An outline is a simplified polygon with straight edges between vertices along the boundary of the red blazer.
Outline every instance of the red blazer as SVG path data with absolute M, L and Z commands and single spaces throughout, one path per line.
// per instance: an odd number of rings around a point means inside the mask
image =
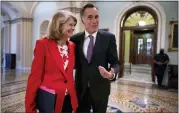
M 36 46 L 34 50 L 34 59 L 32 63 L 31 72 L 28 79 L 26 93 L 25 100 L 25 104 L 26 112 L 36 112 L 36 110 L 35 105 L 36 107 L 35 100 L 37 91 L 40 85 L 46 86 L 48 88 L 56 90 L 57 96 L 55 108 L 55 112 L 61 112 L 65 95 L 66 88 L 67 88 L 71 98 L 72 107 L 75 112 L 77 110 L 78 104 L 75 87 L 75 83 L 73 79 L 73 72 L 75 60 L 75 51 L 74 53 L 75 48 L 75 44 L 72 42 L 68 41 L 67 43 L 69 50 L 69 62 L 67 67 L 65 71 L 64 69 L 62 59 L 56 43 L 54 40 L 50 40 L 46 38 L 42 38 L 42 39 L 36 41 Z

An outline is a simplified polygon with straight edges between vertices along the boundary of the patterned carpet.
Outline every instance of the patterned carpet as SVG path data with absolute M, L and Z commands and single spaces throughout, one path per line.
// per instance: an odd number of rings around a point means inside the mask
M 108 106 L 107 108 L 107 112 L 118 113 L 122 113 L 120 109 L 116 108 L 117 107 Z
M 115 98 L 118 97 L 116 94 L 112 94 L 110 98 L 111 100 L 117 102 L 119 104 L 121 104 L 127 106 L 127 107 L 132 109 L 133 112 L 148 112 L 146 113 L 151 112 L 158 112 L 162 113 L 165 112 L 169 112 L 167 113 L 171 112 L 170 110 L 165 107 L 161 105 L 159 105 L 151 101 L 144 101 L 142 100 L 138 97 L 132 97 L 132 96 L 128 98 L 125 94 L 125 97 L 123 99 Z M 127 111 L 122 111 L 125 112 Z
M 124 91 L 119 92 L 112 92 L 109 98 L 109 102 L 107 110 L 107 112 L 112 112 L 116 113 L 129 112 L 129 111 L 134 112 L 147 112 L 145 113 L 152 112 L 161 112 L 159 113 L 166 112 L 177 112 L 178 108 L 177 109 L 178 101 L 175 97 L 175 96 L 171 99 L 160 101 L 155 101 L 155 97 L 153 100 L 150 96 L 147 97 L 151 99 L 145 101 L 145 99 L 143 100 L 139 94 L 138 97 L 135 93 L 131 94 Z M 2 106 L 1 112 L 3 113 L 12 112 L 23 112 L 25 111 L 24 106 L 24 101 L 25 91 L 20 91 L 20 92 L 6 96 L 2 97 L 2 102 L 1 100 Z M 167 106 L 168 104 L 168 108 Z
M 25 112 L 24 105 L 24 99 L 25 91 L 21 92 L 7 96 L 2 97 L 2 107 L 1 111 L 2 113 L 13 112 Z M 123 113 L 119 110 L 121 109 L 115 108 L 117 107 L 111 106 L 109 105 L 107 108 L 107 112 L 108 112 Z
M 173 91 L 169 90 L 164 90 L 146 86 L 147 87 L 142 87 L 138 85 L 127 84 L 119 80 L 111 85 L 111 93 L 109 97 L 107 112 L 121 113 L 124 112 L 147 112 L 145 113 L 154 112 L 159 113 L 168 112 L 166 113 L 173 112 L 178 112 L 178 94 L 177 90 Z M 21 112 L 25 112 L 24 105 L 24 99 L 26 86 L 27 74 L 24 75 L 24 72 L 21 76 L 19 73 L 15 73 L 19 76 L 17 77 L 16 75 L 16 78 L 11 75 L 9 75 L 9 82 L 7 78 L 4 78 L 5 81 L 2 81 L 1 86 L 2 86 L 1 91 L 1 112 L 4 113 Z

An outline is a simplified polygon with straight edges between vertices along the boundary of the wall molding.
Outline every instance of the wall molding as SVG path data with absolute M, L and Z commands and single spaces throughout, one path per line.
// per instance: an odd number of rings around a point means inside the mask
M 31 67 L 23 67 L 20 66 L 16 67 L 16 70 L 26 71 L 30 71 L 31 69 Z
M 73 12 L 74 13 L 80 13 L 81 8 L 73 7 L 65 7 L 67 8 L 58 9 L 61 10 L 69 10 Z
M 18 23 L 22 21 L 27 21 L 32 22 L 33 20 L 33 18 L 17 18 L 13 20 L 8 20 L 4 21 L 4 24 L 14 24 Z

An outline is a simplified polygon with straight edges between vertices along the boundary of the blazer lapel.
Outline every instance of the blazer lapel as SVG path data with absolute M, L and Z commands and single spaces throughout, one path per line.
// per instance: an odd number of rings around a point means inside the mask
M 85 36 L 85 32 L 83 32 L 80 38 L 81 38 L 80 45 L 80 49 L 79 47 L 80 51 L 80 56 L 82 56 L 82 59 L 86 61 L 87 62 L 88 62 L 85 56 L 83 51 L 83 47 Z
M 74 68 L 71 66 L 74 66 L 70 64 L 73 64 L 71 63 L 75 61 L 73 61 L 74 57 L 74 53 L 75 54 L 73 50 L 74 49 L 71 44 L 69 40 L 67 43 L 68 43 L 68 53 L 69 59 L 66 71 L 68 73 L 71 68 Z
M 101 35 L 99 31 L 98 32 L 96 37 L 95 46 L 94 44 L 93 51 L 91 60 L 91 62 L 94 56 L 97 52 L 98 51 L 101 40 L 101 36 L 99 35 Z
M 56 63 L 60 69 L 64 76 L 66 76 L 65 69 L 64 71 L 63 61 L 62 63 L 63 60 L 58 49 L 56 42 L 53 40 L 49 40 L 48 46 L 49 48 L 49 50 Z

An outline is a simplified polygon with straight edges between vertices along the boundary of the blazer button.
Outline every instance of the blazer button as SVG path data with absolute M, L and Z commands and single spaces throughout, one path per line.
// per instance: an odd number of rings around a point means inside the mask
M 67 80 L 65 80 L 64 83 L 67 83 Z

